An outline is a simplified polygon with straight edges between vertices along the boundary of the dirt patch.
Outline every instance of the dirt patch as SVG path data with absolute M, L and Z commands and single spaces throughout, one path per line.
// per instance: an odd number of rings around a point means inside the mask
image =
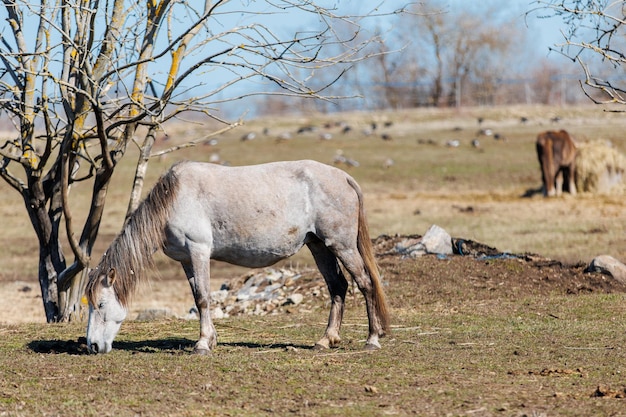
M 494 248 L 474 241 L 454 238 L 455 255 L 445 257 L 429 255 L 413 259 L 403 258 L 394 254 L 392 249 L 404 236 L 382 236 L 375 240 L 376 247 L 379 252 L 379 263 L 385 275 L 385 279 L 399 285 L 405 284 L 406 292 L 401 296 L 407 298 L 419 296 L 425 304 L 454 298 L 459 299 L 458 294 L 466 294 L 462 299 L 504 299 L 546 294 L 565 294 L 626 292 L 626 286 L 612 278 L 601 274 L 584 272 L 586 265 L 581 263 L 569 265 L 533 254 L 513 254 L 503 253 Z M 457 254 L 460 247 L 465 255 Z

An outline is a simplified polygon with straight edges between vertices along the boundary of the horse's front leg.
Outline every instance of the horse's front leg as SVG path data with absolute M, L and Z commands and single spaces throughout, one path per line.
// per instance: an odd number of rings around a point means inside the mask
M 187 276 L 199 314 L 200 324 L 200 337 L 195 346 L 194 353 L 199 354 L 209 354 L 212 349 L 216 347 L 217 343 L 217 334 L 210 315 L 210 277 L 209 272 L 210 264 L 207 259 L 206 261 L 192 261 L 189 263 L 182 262 L 183 267 Z

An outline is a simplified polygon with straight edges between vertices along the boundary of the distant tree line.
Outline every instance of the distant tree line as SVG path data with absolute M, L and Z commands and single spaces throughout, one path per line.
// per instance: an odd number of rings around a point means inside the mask
M 339 80 L 330 86 L 330 95 L 347 99 L 332 101 L 307 101 L 295 103 L 282 96 L 267 96 L 262 98 L 264 113 L 280 113 L 293 110 L 329 112 L 347 110 L 367 110 L 424 107 L 449 107 L 520 104 L 572 105 L 589 101 L 589 95 L 593 100 L 601 101 L 608 96 L 600 89 L 591 92 L 583 90 L 580 85 L 585 75 L 575 63 L 577 58 L 571 54 L 572 39 L 563 37 L 563 47 L 537 47 L 531 33 L 520 23 L 525 13 L 528 19 L 557 15 L 554 10 L 545 6 L 555 2 L 536 2 L 536 8 L 525 9 L 503 8 L 493 1 L 493 7 L 479 8 L 467 3 L 461 8 L 441 6 L 443 2 L 431 0 L 416 4 L 406 13 L 395 17 L 393 28 L 387 33 L 379 32 L 379 42 L 370 45 L 372 57 L 355 65 Z M 615 79 L 621 75 L 605 64 L 586 61 L 586 65 L 603 79 Z

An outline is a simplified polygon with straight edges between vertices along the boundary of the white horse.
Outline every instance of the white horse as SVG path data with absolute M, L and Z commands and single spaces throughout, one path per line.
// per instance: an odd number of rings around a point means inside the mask
M 181 263 L 190 285 L 200 316 L 200 336 L 195 346 L 195 353 L 207 354 L 217 345 L 217 335 L 210 316 L 209 264 L 210 258 L 248 267 L 265 267 L 294 254 L 304 245 L 308 246 L 329 289 L 331 297 L 330 315 L 324 336 L 316 343 L 315 348 L 328 348 L 337 345 L 341 340 L 339 335 L 348 284 L 339 265 L 338 259 L 358 285 L 365 298 L 369 323 L 369 333 L 366 343 L 367 350 L 380 348 L 379 340 L 389 329 L 389 318 L 386 301 L 373 253 L 364 211 L 361 191 L 355 180 L 342 170 L 313 161 L 294 161 L 239 167 L 225 167 L 207 163 L 191 162 L 178 163 L 163 175 L 129 220 L 90 274 L 87 289 L 89 304 L 89 320 L 87 330 L 87 345 L 92 353 L 105 353 L 111 351 L 113 341 L 128 311 L 129 299 L 139 281 L 146 278 L 147 272 L 154 267 L 152 255 L 160 247 L 167 256 Z

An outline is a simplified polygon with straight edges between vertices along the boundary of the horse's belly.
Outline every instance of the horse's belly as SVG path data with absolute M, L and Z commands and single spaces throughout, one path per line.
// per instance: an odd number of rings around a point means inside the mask
M 210 216 L 211 220 L 211 258 L 247 267 L 263 267 L 271 265 L 296 253 L 306 242 L 308 232 L 314 231 L 314 218 L 309 207 L 302 201 L 294 198 L 290 205 L 282 201 L 256 202 L 251 209 L 248 205 L 223 207 L 218 210 L 214 208 Z
M 256 253 L 249 256 L 245 256 L 229 254 L 221 254 L 212 256 L 213 259 L 229 263 L 235 265 L 251 268 L 261 268 L 273 265 L 279 261 L 293 255 L 291 254 L 284 256 L 278 256 L 271 254 L 264 254 Z
M 300 245 L 282 249 L 278 248 L 269 249 L 257 248 L 228 247 L 213 251 L 211 258 L 217 260 L 222 261 L 241 266 L 256 268 L 264 267 L 272 265 L 281 260 L 289 257 L 295 254 L 303 245 Z
M 166 229 L 166 237 L 165 252 L 169 257 L 180 261 L 194 257 L 194 253 L 204 252 L 207 257 L 237 265 L 255 268 L 269 266 L 298 252 L 307 241 L 308 233 L 312 230 L 311 226 L 302 224 L 296 225 L 292 222 L 280 222 L 291 226 L 270 226 L 270 222 L 265 219 L 251 222 L 249 218 L 240 224 L 224 221 L 209 224 L 201 218 L 195 218 L 193 222 L 170 223 Z

